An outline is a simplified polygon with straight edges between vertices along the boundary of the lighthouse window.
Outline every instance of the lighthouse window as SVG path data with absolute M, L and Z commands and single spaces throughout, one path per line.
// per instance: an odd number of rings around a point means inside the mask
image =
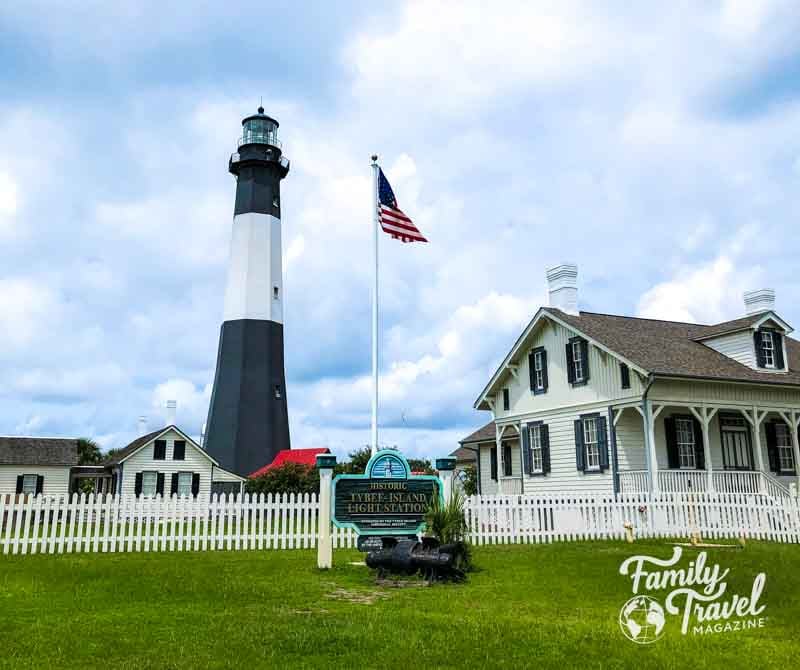
M 279 207 L 279 200 L 278 196 L 275 196 L 273 199 L 273 207 Z
M 280 299 L 279 298 L 279 288 L 278 286 L 274 286 L 273 289 L 273 298 L 276 300 Z
M 274 389 L 275 393 L 275 398 L 280 400 L 281 396 L 280 385 L 275 385 Z

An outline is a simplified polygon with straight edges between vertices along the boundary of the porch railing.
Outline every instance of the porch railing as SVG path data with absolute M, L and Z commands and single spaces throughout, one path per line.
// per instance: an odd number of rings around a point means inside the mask
M 500 494 L 507 495 L 517 495 L 522 494 L 522 481 L 517 477 L 513 478 L 501 478 L 499 482 L 500 486 Z
M 712 471 L 712 479 L 714 491 L 720 493 L 766 494 L 777 499 L 791 498 L 791 493 L 787 488 L 767 474 L 756 471 Z M 659 491 L 663 493 L 703 493 L 708 491 L 708 473 L 704 470 L 660 470 L 657 474 Z M 620 489 L 622 493 L 643 493 L 649 490 L 649 475 L 646 470 L 620 471 Z

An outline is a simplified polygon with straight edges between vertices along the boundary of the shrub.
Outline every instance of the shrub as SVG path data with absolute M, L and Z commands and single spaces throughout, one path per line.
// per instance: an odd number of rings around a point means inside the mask
M 459 475 L 462 484 L 463 490 L 465 496 L 472 496 L 478 494 L 478 479 L 477 470 L 474 465 L 468 465 Z
M 268 471 L 259 477 L 250 479 L 246 483 L 246 491 L 253 494 L 262 493 L 317 493 L 319 489 L 319 473 L 316 467 L 289 462 Z
M 438 496 L 434 496 L 433 500 L 425 514 L 426 534 L 435 537 L 442 545 L 466 540 L 468 529 L 464 510 L 465 500 L 464 495 L 454 487 L 449 500 L 444 501 Z

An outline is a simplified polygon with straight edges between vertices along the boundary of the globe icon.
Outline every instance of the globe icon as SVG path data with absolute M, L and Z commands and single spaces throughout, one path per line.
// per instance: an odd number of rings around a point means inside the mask
M 625 636 L 632 641 L 639 644 L 650 644 L 656 641 L 662 636 L 665 624 L 665 613 L 659 602 L 652 597 L 639 595 L 628 600 L 623 606 L 620 612 L 619 619 L 620 628 Z

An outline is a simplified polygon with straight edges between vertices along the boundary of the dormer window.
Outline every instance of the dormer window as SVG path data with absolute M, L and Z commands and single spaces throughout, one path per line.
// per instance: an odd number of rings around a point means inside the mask
M 754 342 L 757 365 L 760 368 L 768 370 L 784 370 L 784 361 L 782 335 L 775 330 L 763 328 L 756 331 L 754 335 Z

